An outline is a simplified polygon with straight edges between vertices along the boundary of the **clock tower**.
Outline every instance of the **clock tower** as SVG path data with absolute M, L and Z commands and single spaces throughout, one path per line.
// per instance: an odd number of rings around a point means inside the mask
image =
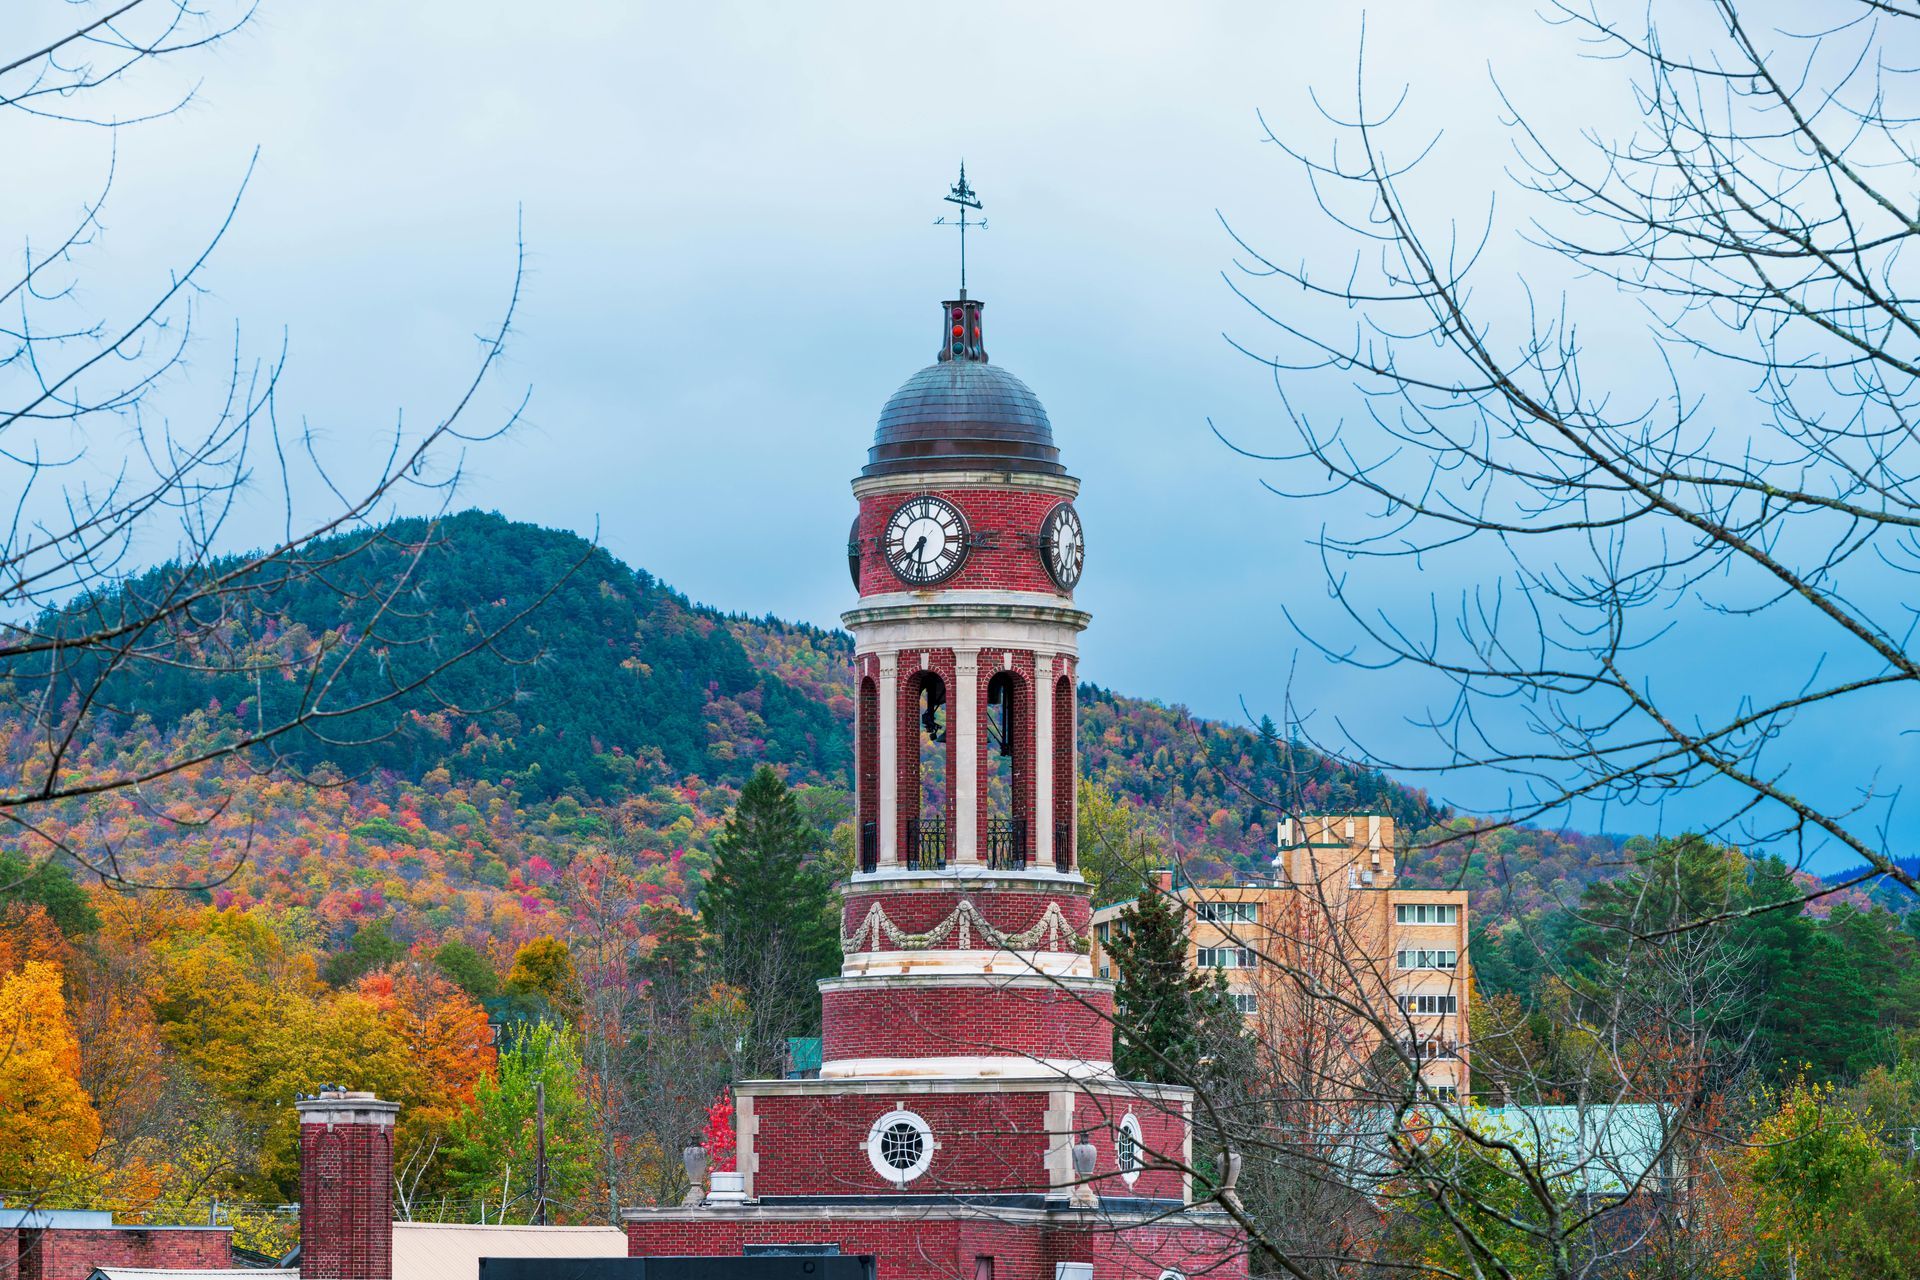
M 855 641 L 857 862 L 842 890 L 842 970 L 822 983 L 822 1053 L 818 1078 L 742 1081 L 734 1087 L 738 1168 L 683 1205 L 625 1211 L 634 1255 L 823 1249 L 877 1255 L 880 1280 L 1051 1280 L 1059 1276 L 1160 1278 L 1169 1273 L 1244 1280 L 1245 1240 L 1195 1171 L 1220 1167 L 1214 1153 L 1194 1150 L 1190 1090 L 1117 1078 L 1113 1065 L 1113 986 L 1091 967 L 1090 898 L 1075 855 L 1077 639 L 1090 620 L 1073 602 L 1085 554 L 1074 479 L 1063 465 L 1045 409 L 1026 384 L 987 358 L 982 304 L 965 293 L 941 304 L 937 357 L 887 399 L 853 490 L 858 509 L 846 546 L 857 602 L 842 616 Z

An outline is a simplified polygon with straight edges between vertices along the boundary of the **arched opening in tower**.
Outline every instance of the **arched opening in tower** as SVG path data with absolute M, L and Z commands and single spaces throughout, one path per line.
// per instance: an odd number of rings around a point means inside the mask
M 949 708 L 946 683 L 938 673 L 924 670 L 914 675 L 912 690 L 917 748 L 906 760 L 914 776 L 900 780 L 908 814 L 901 859 L 906 866 L 917 868 L 940 868 L 948 859 L 949 835 L 946 817 L 949 780 L 947 772 Z
M 864 873 L 877 870 L 879 855 L 879 703 L 877 687 L 871 676 L 860 680 L 856 732 L 858 753 L 856 785 L 859 813 L 858 854 L 860 868 Z
M 1075 866 L 1077 782 L 1075 764 L 1075 690 L 1071 676 L 1062 674 L 1055 682 L 1053 693 L 1054 704 L 1051 718 L 1053 855 L 1056 869 L 1064 874 Z
M 994 673 L 987 685 L 981 767 L 986 800 L 985 853 L 988 865 L 998 869 L 1025 869 L 1030 853 L 1031 726 L 1029 687 L 1019 674 L 1011 670 Z

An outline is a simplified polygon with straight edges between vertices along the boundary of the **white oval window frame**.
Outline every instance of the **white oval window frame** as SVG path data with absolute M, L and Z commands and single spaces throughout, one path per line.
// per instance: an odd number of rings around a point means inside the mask
M 902 1108 L 895 1108 L 876 1119 L 870 1128 L 864 1147 L 874 1170 L 886 1182 L 903 1185 L 924 1175 L 929 1168 L 936 1146 L 931 1128 L 922 1116 Z M 882 1136 L 890 1127 L 903 1122 L 917 1129 L 922 1141 L 920 1157 L 915 1164 L 902 1169 L 887 1162 L 882 1155 Z
M 1140 1176 L 1144 1163 L 1144 1145 L 1141 1125 L 1136 1116 L 1128 1111 L 1117 1124 L 1115 1147 L 1116 1169 L 1127 1185 L 1132 1186 Z M 1118 1134 L 1123 1131 L 1131 1138 L 1134 1155 L 1134 1161 L 1131 1169 L 1120 1168 Z

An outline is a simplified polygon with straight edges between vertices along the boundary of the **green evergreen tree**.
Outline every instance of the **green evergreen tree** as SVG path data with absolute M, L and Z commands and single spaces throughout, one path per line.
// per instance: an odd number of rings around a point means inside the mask
M 1108 948 L 1117 976 L 1115 995 L 1115 1067 L 1121 1078 L 1165 1083 L 1198 1084 L 1205 1050 L 1206 1015 L 1217 1012 L 1208 978 L 1190 968 L 1184 914 L 1166 895 L 1150 889 L 1118 915 Z
M 1757 998 L 1755 1052 L 1760 1065 L 1787 1080 L 1801 1075 L 1820 1081 L 1843 1079 L 1871 1064 L 1874 1047 L 1882 1042 L 1874 1034 L 1878 1011 L 1855 959 L 1837 937 L 1822 932 L 1798 901 L 1803 892 L 1784 861 L 1772 856 L 1755 863 L 1751 879 L 1751 900 L 1754 905 L 1790 904 L 1744 918 L 1732 932 L 1735 945 L 1745 950 L 1747 967 Z
M 714 863 L 698 906 L 716 976 L 743 991 L 753 1015 L 751 1060 L 761 1070 L 776 1069 L 786 1037 L 817 1035 L 821 1015 L 816 980 L 839 972 L 839 907 L 829 879 L 814 865 L 823 843 L 818 832 L 804 822 L 790 789 L 772 769 L 764 766 L 754 772 L 714 844 Z

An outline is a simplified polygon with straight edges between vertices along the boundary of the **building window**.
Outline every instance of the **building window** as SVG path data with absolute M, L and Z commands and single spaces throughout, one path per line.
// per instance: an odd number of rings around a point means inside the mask
M 1095 933 L 1102 947 L 1106 947 L 1110 940 L 1110 924 L 1106 922 L 1095 925 Z
M 1421 1041 L 1401 1041 L 1401 1049 L 1410 1058 L 1417 1062 L 1458 1059 L 1459 1055 L 1457 1042 L 1434 1039 Z
M 1205 947 L 1198 950 L 1198 967 L 1205 968 L 1235 969 L 1254 967 L 1255 960 L 1253 949 L 1246 947 Z
M 1454 970 L 1457 964 L 1457 951 L 1450 949 L 1402 949 L 1397 952 L 1397 967 L 1402 970 Z
M 1396 905 L 1396 923 L 1403 925 L 1417 925 L 1434 924 L 1453 925 L 1458 923 L 1458 904 L 1424 903 L 1402 903 Z
M 1141 1150 L 1142 1141 L 1140 1124 L 1135 1116 L 1130 1113 L 1123 1117 L 1116 1128 L 1114 1141 L 1116 1166 L 1125 1181 L 1130 1185 L 1136 1181 L 1142 1168 Z
M 1457 1101 L 1458 1093 L 1457 1087 L 1452 1085 L 1434 1085 L 1429 1087 L 1430 1093 L 1438 1100 L 1445 1102 Z
M 1453 994 L 1444 995 L 1405 995 L 1400 997 L 1402 1012 L 1416 1014 L 1457 1014 L 1457 996 Z
M 1235 1010 L 1243 1016 L 1251 1016 L 1257 1012 L 1257 997 L 1254 993 L 1246 992 L 1233 992 L 1232 997 Z
M 1258 919 L 1258 904 L 1249 902 L 1201 902 L 1196 905 L 1196 918 L 1202 922 L 1223 923 L 1256 923 Z
M 903 1184 L 925 1173 L 930 1164 L 935 1145 L 930 1128 L 924 1119 L 912 1112 L 897 1109 L 880 1117 L 872 1125 L 865 1146 L 874 1170 L 890 1183 Z

